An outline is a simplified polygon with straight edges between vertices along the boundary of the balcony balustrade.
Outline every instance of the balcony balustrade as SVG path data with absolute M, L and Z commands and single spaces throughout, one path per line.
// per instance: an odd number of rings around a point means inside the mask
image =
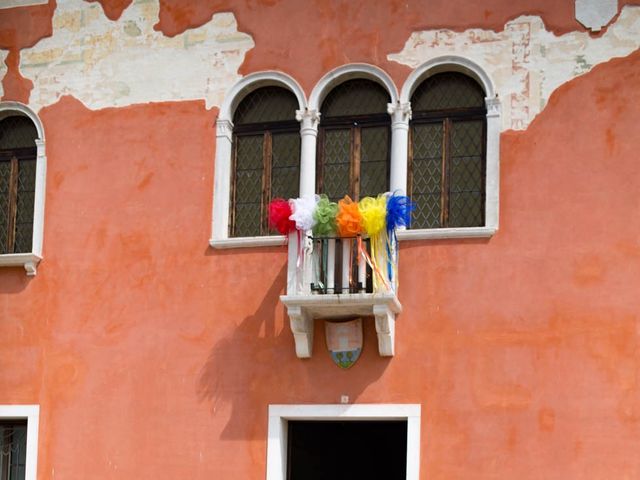
M 373 317 L 378 338 L 378 348 L 381 356 L 392 356 L 394 352 L 395 317 L 402 309 L 396 295 L 397 283 L 397 262 L 389 262 L 388 258 L 395 259 L 396 253 L 389 244 L 385 252 L 376 252 L 367 237 L 327 237 L 315 238 L 294 232 L 289 235 L 288 252 L 288 278 L 286 295 L 279 297 L 286 307 L 295 341 L 296 355 L 301 358 L 307 358 L 312 356 L 314 319 L 338 320 L 359 317 Z

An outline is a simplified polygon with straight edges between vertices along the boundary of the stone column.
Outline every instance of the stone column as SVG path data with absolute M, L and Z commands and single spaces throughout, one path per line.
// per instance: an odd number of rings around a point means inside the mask
M 411 118 L 411 107 L 410 103 L 403 103 L 397 102 L 388 104 L 388 112 L 391 117 L 391 130 L 392 134 L 391 145 L 390 185 L 390 192 L 399 191 L 402 195 L 406 194 L 407 187 L 408 155 L 408 142 L 409 122 Z

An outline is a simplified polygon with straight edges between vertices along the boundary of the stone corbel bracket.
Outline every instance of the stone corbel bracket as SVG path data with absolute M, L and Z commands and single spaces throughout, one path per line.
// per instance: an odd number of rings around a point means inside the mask
M 402 307 L 394 293 L 374 294 L 333 294 L 319 295 L 315 294 L 297 295 L 284 295 L 279 298 L 287 308 L 291 328 L 294 338 L 296 354 L 298 358 L 311 358 L 313 348 L 314 319 L 330 319 L 351 318 L 356 316 L 367 317 L 374 317 L 376 330 L 378 338 L 378 348 L 380 356 L 393 356 L 395 352 L 395 317 L 402 311 Z

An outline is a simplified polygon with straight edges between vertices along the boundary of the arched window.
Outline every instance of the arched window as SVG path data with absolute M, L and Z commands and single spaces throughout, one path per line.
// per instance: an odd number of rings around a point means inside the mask
M 476 227 L 485 225 L 486 128 L 487 111 L 485 105 L 485 93 L 480 85 L 470 77 L 458 72 L 435 73 L 425 80 L 416 88 L 411 97 L 412 117 L 410 132 L 408 191 L 417 207 L 413 215 L 412 228 Z
M 299 183 L 300 141 L 300 126 L 295 117 L 299 104 L 295 95 L 287 89 L 275 86 L 266 86 L 252 91 L 240 102 L 233 117 L 233 153 L 231 198 L 229 224 L 229 237 L 249 237 L 269 234 L 267 206 L 273 197 L 293 198 L 298 196 Z
M 36 183 L 37 149 L 36 141 L 39 137 L 36 127 L 29 118 L 16 112 L 5 111 L 0 118 L 0 254 L 30 253 L 33 249 L 33 236 Z
M 321 106 L 321 110 L 317 158 L 317 191 L 325 194 L 334 201 L 348 194 L 355 200 L 368 195 L 373 196 L 388 190 L 389 180 L 390 140 L 390 118 L 386 108 L 391 99 L 385 88 L 373 81 L 364 79 L 352 79 L 341 83 L 328 93 Z

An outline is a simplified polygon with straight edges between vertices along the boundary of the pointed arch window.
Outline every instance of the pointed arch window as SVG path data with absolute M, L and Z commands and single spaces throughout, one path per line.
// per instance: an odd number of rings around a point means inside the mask
M 459 72 L 436 73 L 422 82 L 415 90 L 411 98 L 412 118 L 410 125 L 409 169 L 408 174 L 408 191 L 416 205 L 411 228 L 448 228 L 485 226 L 485 199 L 487 110 L 485 104 L 485 92 L 475 80 Z
M 364 79 L 352 79 L 344 82 L 331 90 L 322 103 L 319 132 L 317 159 L 317 191 L 325 194 L 334 201 L 348 194 L 355 200 L 368 195 L 374 196 L 389 189 L 390 141 L 390 118 L 387 112 L 387 104 L 391 101 L 388 92 L 376 82 Z
M 293 198 L 298 196 L 299 183 L 300 141 L 299 124 L 295 117 L 295 113 L 299 106 L 295 95 L 287 89 L 274 86 L 265 86 L 257 89 L 248 94 L 238 105 L 233 118 L 233 142 L 232 181 L 229 226 L 229 237 L 247 237 L 274 234 L 269 230 L 267 206 L 273 197 Z

